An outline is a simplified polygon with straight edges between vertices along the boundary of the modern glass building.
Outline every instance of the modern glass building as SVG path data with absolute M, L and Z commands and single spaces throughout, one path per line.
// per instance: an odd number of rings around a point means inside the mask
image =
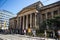
M 8 29 L 9 23 L 9 19 L 15 16 L 13 16 L 14 14 L 8 11 L 4 10 L 0 10 L 0 29 Z

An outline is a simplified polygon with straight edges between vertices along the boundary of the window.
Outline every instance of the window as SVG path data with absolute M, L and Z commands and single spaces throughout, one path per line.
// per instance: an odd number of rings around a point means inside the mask
M 48 20 L 50 18 L 52 18 L 51 12 L 48 12 L 47 15 Z
M 46 19 L 46 15 L 44 14 L 42 14 L 42 20 L 45 20 Z
M 55 10 L 53 13 L 54 16 L 58 15 L 58 10 Z

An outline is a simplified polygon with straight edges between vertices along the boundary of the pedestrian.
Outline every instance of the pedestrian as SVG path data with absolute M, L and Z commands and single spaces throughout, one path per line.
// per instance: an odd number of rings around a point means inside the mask
M 31 35 L 31 28 L 28 28 L 28 35 L 32 36 Z
M 58 30 L 58 40 L 60 40 L 60 30 Z
M 36 30 L 32 29 L 33 36 L 36 36 Z
M 24 35 L 26 35 L 26 29 L 24 29 Z

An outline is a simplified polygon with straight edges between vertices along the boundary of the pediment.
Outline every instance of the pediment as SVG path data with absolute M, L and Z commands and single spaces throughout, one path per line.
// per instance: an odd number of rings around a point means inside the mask
M 21 14 L 28 11 L 35 9 L 37 9 L 37 7 L 43 7 L 43 4 L 39 1 L 37 2 L 32 4 L 22 9 L 22 10 L 16 15 Z

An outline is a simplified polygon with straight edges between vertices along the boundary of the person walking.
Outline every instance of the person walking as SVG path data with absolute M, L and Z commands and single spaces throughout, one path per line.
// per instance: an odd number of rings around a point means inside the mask
M 36 31 L 34 27 L 32 30 L 33 36 L 36 36 Z
M 24 35 L 26 35 L 26 29 L 24 29 Z
M 31 35 L 31 28 L 28 28 L 28 35 Z

